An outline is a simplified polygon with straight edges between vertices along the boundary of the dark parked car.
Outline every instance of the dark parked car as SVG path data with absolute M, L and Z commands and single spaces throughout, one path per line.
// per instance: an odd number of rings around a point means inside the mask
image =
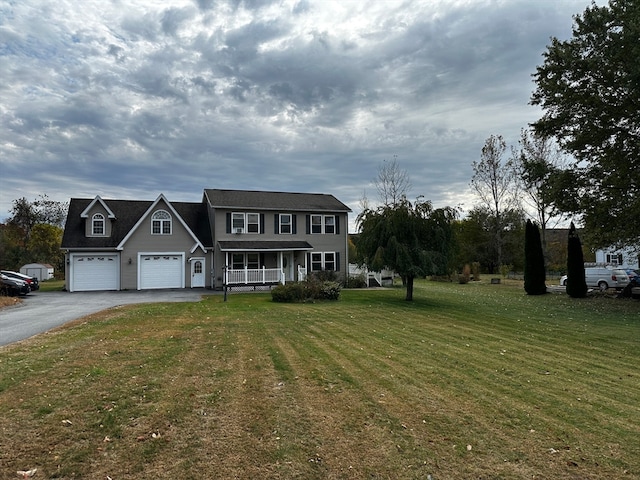
M 1 270 L 0 273 L 4 275 L 12 278 L 16 278 L 25 282 L 29 284 L 31 292 L 39 289 L 39 282 L 37 278 L 26 275 L 18 272 Z
M 20 279 L 7 276 L 3 274 L 0 274 L 0 292 L 4 295 L 8 295 L 12 296 L 17 295 L 24 295 L 28 294 L 31 290 L 30 289 L 29 284 Z

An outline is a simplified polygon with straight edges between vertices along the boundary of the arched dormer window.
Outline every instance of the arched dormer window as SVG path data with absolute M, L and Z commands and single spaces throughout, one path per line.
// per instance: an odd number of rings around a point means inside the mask
M 105 235 L 105 219 L 104 215 L 100 213 L 95 213 L 92 218 L 92 235 L 101 236 Z
M 163 210 L 159 210 L 154 212 L 152 216 L 152 234 L 157 235 L 171 235 L 172 231 L 171 219 L 171 215 L 167 211 Z

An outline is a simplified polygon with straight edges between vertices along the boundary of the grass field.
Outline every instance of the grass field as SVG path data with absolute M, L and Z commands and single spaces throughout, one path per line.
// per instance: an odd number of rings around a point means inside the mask
M 218 295 L 193 304 L 156 304 L 114 308 L 36 338 L 0 349 L 0 478 L 15 478 L 17 470 L 39 468 L 35 478 L 144 479 L 236 478 L 365 479 L 561 479 L 640 479 L 640 301 L 598 296 L 577 301 L 564 295 L 526 296 L 520 285 L 503 285 L 417 282 L 414 302 L 405 302 L 403 289 L 343 291 L 338 303 L 275 304 L 268 294 L 233 294 L 225 304 Z

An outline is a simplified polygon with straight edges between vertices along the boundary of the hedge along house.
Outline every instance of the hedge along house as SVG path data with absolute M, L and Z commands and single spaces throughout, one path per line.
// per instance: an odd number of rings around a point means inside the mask
M 214 287 L 235 287 L 264 285 L 304 280 L 310 272 L 335 271 L 339 279 L 345 278 L 348 271 L 348 249 L 347 244 L 348 214 L 352 210 L 330 194 L 321 194 L 254 191 L 206 189 L 202 200 L 208 206 L 212 227 L 212 235 L 215 240 L 214 263 Z
M 162 194 L 154 201 L 105 200 L 98 196 L 93 199 L 71 199 L 62 244 L 66 256 L 65 276 L 67 291 L 181 288 L 258 287 L 304 279 L 310 271 L 331 270 L 343 276 L 347 269 L 347 215 L 351 210 L 331 195 L 317 194 L 206 189 L 201 203 L 171 202 Z

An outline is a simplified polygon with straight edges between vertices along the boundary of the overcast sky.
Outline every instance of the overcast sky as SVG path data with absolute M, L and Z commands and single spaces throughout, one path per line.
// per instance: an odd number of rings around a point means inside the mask
M 534 87 L 532 76 L 552 36 L 570 39 L 573 15 L 582 13 L 591 0 L 130 0 L 0 0 L 0 220 L 8 217 L 13 199 L 24 197 L 32 201 L 42 194 L 61 202 L 73 197 L 155 200 L 161 192 L 171 201 L 200 201 L 205 188 L 239 189 L 331 193 L 358 213 L 361 198 L 377 199 L 373 181 L 382 162 L 395 160 L 411 179 L 410 199 L 422 195 L 438 206 L 459 206 L 468 211 L 475 204 L 468 184 L 486 138 L 501 133 L 510 145 L 517 145 L 520 130 L 541 115 L 537 107 L 527 105 Z

